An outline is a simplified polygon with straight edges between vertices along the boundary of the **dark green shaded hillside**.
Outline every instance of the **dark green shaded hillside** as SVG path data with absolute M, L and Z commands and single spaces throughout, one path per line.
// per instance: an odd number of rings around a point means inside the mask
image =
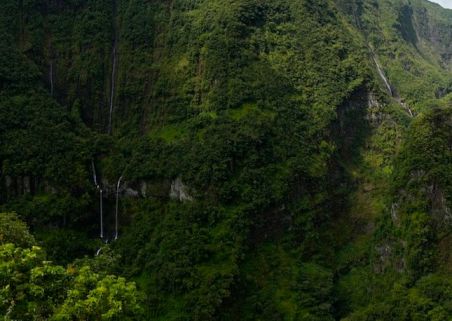
M 105 1 L 3 0 L 0 7 L 0 210 L 15 212 L 29 224 L 38 243 L 45 247 L 50 258 L 59 264 L 89 265 L 99 275 L 115 273 L 134 281 L 146 295 L 144 302 L 129 296 L 117 300 L 142 304 L 131 321 L 144 311 L 143 320 L 448 320 L 452 314 L 450 298 L 451 190 L 452 12 L 422 0 L 355 0 L 351 1 L 247 0 L 198 0 L 150 1 L 128 0 Z M 98 239 L 101 215 L 103 220 L 104 245 Z M 119 238 L 115 240 L 115 214 L 119 214 Z

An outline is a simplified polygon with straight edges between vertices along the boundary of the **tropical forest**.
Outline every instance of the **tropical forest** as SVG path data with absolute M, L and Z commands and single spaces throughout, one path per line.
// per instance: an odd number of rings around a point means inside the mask
M 452 10 L 426 0 L 0 0 L 0 319 L 6 321 L 452 321 Z

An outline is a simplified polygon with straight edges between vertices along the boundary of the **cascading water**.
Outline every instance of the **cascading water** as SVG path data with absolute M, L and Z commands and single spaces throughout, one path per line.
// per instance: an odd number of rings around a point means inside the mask
M 117 45 L 116 34 L 115 37 L 112 54 L 112 71 L 111 78 L 110 97 L 110 101 L 109 118 L 108 129 L 108 133 L 111 133 L 112 129 L 112 122 L 114 103 L 114 95 L 115 91 L 117 60 Z
M 99 192 L 99 199 L 100 219 L 100 237 L 102 240 L 104 236 L 103 223 L 103 191 L 101 187 L 98 183 L 96 171 L 95 167 L 94 160 L 92 160 L 91 165 L 92 165 L 93 179 L 96 188 Z
M 414 116 L 414 115 L 411 109 L 408 104 L 407 104 L 403 101 L 402 100 L 400 97 L 396 97 L 396 99 L 401 106 L 407 110 L 411 118 L 415 117 Z
M 104 237 L 104 217 L 103 200 L 103 193 L 102 188 L 99 187 L 100 202 L 99 206 L 100 210 L 100 238 L 103 239 Z
M 393 90 L 382 68 L 378 62 L 375 56 L 376 55 L 372 55 L 373 60 L 376 66 L 378 72 L 381 78 L 385 84 L 388 91 L 391 96 L 392 97 L 398 102 L 400 106 L 406 110 L 412 119 L 415 116 L 408 104 L 404 102 L 397 92 Z
M 112 23 L 114 40 L 113 38 L 112 59 L 112 68 L 110 85 L 110 103 L 109 116 L 108 129 L 108 133 L 111 134 L 112 130 L 112 125 L 114 105 L 115 92 L 116 80 L 118 48 L 118 30 L 116 18 L 117 14 L 117 0 L 113 0 L 113 19 Z
M 373 58 L 375 64 L 377 68 L 377 70 L 382 80 L 383 80 L 390 95 L 393 96 L 393 91 L 390 84 L 383 71 L 380 65 L 374 55 Z
M 93 176 L 93 180 L 96 187 L 96 188 L 98 187 L 97 178 L 95 166 L 94 161 L 93 159 L 91 162 Z

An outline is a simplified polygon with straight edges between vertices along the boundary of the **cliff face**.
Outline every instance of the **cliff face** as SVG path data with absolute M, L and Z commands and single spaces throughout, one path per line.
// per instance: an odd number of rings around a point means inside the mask
M 451 24 L 452 14 L 450 10 L 444 10 L 433 5 L 431 5 L 423 8 L 422 3 L 418 3 L 414 10 L 413 17 L 416 33 L 418 37 L 421 41 L 426 51 L 430 49 L 436 55 L 437 61 L 439 61 L 441 67 L 449 71 L 451 70 L 452 45 L 450 43 L 452 25 Z
M 219 108 L 218 104 L 229 107 L 250 99 L 244 91 L 254 91 L 246 86 L 252 81 L 238 71 L 254 64 L 252 59 L 263 60 L 258 55 L 261 49 L 250 47 L 259 32 L 266 30 L 273 10 L 286 7 L 294 13 L 298 10 L 288 1 L 275 1 L 268 4 L 232 3 L 230 9 L 225 9 L 215 2 L 185 2 L 85 1 L 64 3 L 48 1 L 18 2 L 5 1 L 2 5 L 4 37 L 20 51 L 40 74 L 41 82 L 58 102 L 69 109 L 78 109 L 85 123 L 99 131 L 109 131 L 110 116 L 117 129 L 149 131 L 153 126 L 159 126 L 164 118 L 186 117 L 187 105 L 195 110 Z M 385 71 L 405 98 L 415 104 L 429 98 L 446 96 L 450 91 L 451 45 L 451 12 L 426 1 L 391 1 L 382 3 L 369 0 L 337 1 L 336 5 L 365 38 L 367 43 L 382 61 Z M 275 25 L 283 25 L 291 19 L 283 13 Z M 329 16 L 325 2 L 317 15 Z M 425 91 L 428 82 L 433 83 L 433 90 Z M 355 38 L 357 44 L 365 45 L 362 39 Z M 229 30 L 213 29 L 216 24 Z M 417 87 L 408 83 L 421 82 Z M 226 72 L 228 81 L 221 79 Z M 234 97 L 226 93 L 234 91 Z
M 383 2 L 371 1 L 338 1 L 338 7 L 347 15 L 350 22 L 358 28 L 366 39 L 367 44 L 382 64 L 385 72 L 394 88 L 404 100 L 411 105 L 418 105 L 421 109 L 425 100 L 443 97 L 450 93 L 450 61 L 451 13 L 437 5 L 424 1 L 387 1 Z
M 2 1 L 0 5 L 0 207 L 18 212 L 45 235 L 41 238 L 50 244 L 54 227 L 94 237 L 99 229 L 99 214 L 103 214 L 105 237 L 113 235 L 119 210 L 120 237 L 112 249 L 122 256 L 121 273 L 137 278 L 148 295 L 148 315 L 163 320 L 358 320 L 375 319 L 390 320 L 390 309 L 403 306 L 401 314 L 414 316 L 419 306 L 435 313 L 450 313 L 443 289 L 436 289 L 441 300 L 424 305 L 432 299 L 429 291 L 436 279 L 424 279 L 427 274 L 449 282 L 441 273 L 451 268 L 447 250 L 450 240 L 450 136 L 452 13 L 422 0 L 359 0 L 347 1 L 249 0 L 143 1 L 136 0 Z M 92 243 L 80 245 L 73 253 L 92 253 Z M 414 303 L 405 304 L 416 290 L 424 296 Z M 53 242 L 55 258 L 66 256 Z

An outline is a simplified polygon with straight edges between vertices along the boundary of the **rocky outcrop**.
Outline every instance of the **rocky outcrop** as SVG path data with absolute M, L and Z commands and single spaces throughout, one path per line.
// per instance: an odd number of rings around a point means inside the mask
M 192 201 L 193 199 L 188 192 L 188 187 L 183 183 L 181 178 L 179 177 L 172 181 L 170 193 L 170 198 L 178 200 L 182 202 L 187 201 Z
M 431 214 L 434 219 L 439 225 L 443 227 L 452 225 L 452 211 L 448 205 L 447 200 L 443 191 L 440 187 L 435 184 L 431 184 L 427 189 L 428 195 L 430 199 L 431 207 Z

